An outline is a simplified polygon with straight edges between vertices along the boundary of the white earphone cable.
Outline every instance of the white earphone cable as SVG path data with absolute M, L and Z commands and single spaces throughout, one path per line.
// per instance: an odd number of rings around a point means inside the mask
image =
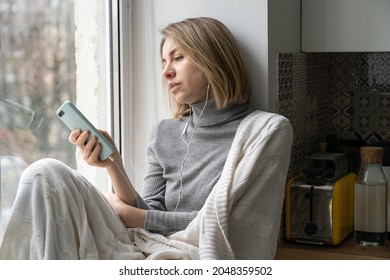
M 204 105 L 194 126 L 192 133 L 188 142 L 188 143 L 184 140 L 184 135 L 186 131 L 190 120 L 192 109 L 190 109 L 190 115 L 182 133 L 182 139 L 185 144 L 186 144 L 187 148 L 187 150 L 180 168 L 180 184 L 179 191 L 178 200 L 175 207 L 174 212 L 176 212 L 178 208 L 181 199 L 183 183 L 183 172 L 184 166 L 188 156 L 190 148 L 190 145 L 193 138 L 199 121 L 206 107 L 208 102 L 209 94 L 210 83 L 208 83 L 206 95 L 206 100 Z

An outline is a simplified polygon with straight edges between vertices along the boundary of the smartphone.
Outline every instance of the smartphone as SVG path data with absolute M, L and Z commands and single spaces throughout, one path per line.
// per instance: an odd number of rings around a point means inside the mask
M 116 150 L 115 146 L 110 143 L 107 138 L 104 137 L 90 122 L 77 108 L 71 101 L 67 100 L 57 109 L 56 114 L 67 127 L 72 131 L 79 128 L 82 132 L 88 130 L 91 134 L 87 140 L 91 139 L 91 137 L 96 136 L 101 146 L 101 150 L 99 156 L 99 160 L 103 161 L 113 154 Z

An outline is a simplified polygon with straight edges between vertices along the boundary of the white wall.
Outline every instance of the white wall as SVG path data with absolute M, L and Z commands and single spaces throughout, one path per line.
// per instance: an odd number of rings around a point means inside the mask
M 390 1 L 386 0 L 309 0 L 302 0 L 302 50 L 305 52 L 386 52 L 390 51 Z
M 268 47 L 268 89 L 269 97 L 267 110 L 274 112 L 278 111 L 277 110 L 278 78 L 277 57 L 278 53 L 289 53 L 300 52 L 301 46 L 301 0 L 269 0 L 268 9 L 268 40 L 269 38 Z

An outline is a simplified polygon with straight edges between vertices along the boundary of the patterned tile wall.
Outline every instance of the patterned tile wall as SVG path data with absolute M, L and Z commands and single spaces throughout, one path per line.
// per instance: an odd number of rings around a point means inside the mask
M 290 119 L 294 132 L 294 140 L 292 150 L 291 161 L 289 173 L 289 177 L 299 174 L 302 161 L 309 154 L 315 152 L 318 148 L 319 142 L 323 140 L 330 128 L 331 122 L 331 117 L 329 113 L 331 110 L 331 99 L 328 91 L 329 83 L 328 72 L 330 65 L 329 56 L 317 54 L 283 53 L 278 55 L 279 87 L 278 101 L 279 103 L 279 113 Z
M 377 141 L 386 141 L 390 140 L 390 53 L 387 52 L 383 53 L 338 53 L 332 55 L 332 64 L 330 69 L 331 77 L 330 89 L 334 94 L 333 105 L 334 113 L 333 129 L 339 138 L 356 140 L 360 140 L 365 142 L 371 144 Z
M 326 142 L 326 134 L 335 134 L 340 139 L 363 141 L 370 144 L 376 141 L 390 141 L 390 52 L 383 53 L 278 53 L 279 89 L 278 99 L 279 103 L 279 113 L 289 118 L 294 130 L 294 139 L 289 176 L 301 173 L 301 164 L 306 155 L 317 151 L 319 142 Z

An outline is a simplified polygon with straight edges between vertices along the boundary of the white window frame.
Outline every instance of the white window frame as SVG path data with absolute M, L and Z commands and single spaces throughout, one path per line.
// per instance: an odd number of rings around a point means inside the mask
M 118 86 L 114 87 L 114 111 L 121 113 L 115 118 L 114 129 L 116 139 L 120 139 L 120 151 L 123 158 L 126 171 L 136 190 L 140 192 L 146 172 L 146 152 L 151 129 L 158 120 L 170 117 L 167 100 L 162 91 L 161 70 L 158 66 L 160 62 L 159 43 L 155 38 L 158 31 L 155 26 L 146 20 L 152 17 L 154 1 L 146 0 L 117 0 L 118 34 L 118 74 L 113 80 L 119 80 Z
M 145 163 L 141 161 L 141 168 L 136 163 L 136 153 L 141 154 L 145 154 L 145 150 L 140 149 L 140 145 L 136 143 L 133 133 L 136 129 L 138 138 L 140 133 L 134 126 L 134 124 L 143 125 L 141 119 L 136 119 L 137 115 L 134 111 L 135 107 L 134 99 L 133 64 L 134 66 L 133 33 L 133 0 L 117 0 L 112 4 L 113 26 L 112 25 L 113 33 L 112 41 L 113 55 L 112 63 L 113 81 L 112 85 L 113 95 L 113 134 L 123 159 L 126 171 L 130 179 L 137 191 L 141 190 L 145 172 Z M 145 130 L 151 130 L 145 127 Z
M 106 130 L 112 135 L 114 130 L 113 123 L 114 116 L 113 97 L 113 79 L 112 75 L 113 71 L 113 45 L 111 42 L 112 30 L 112 9 L 110 0 L 100 1 L 94 1 L 85 0 L 81 1 L 75 1 L 75 22 L 77 30 L 75 36 L 76 47 L 75 45 L 77 69 L 76 105 L 97 128 Z M 82 174 L 94 185 L 104 192 L 110 191 L 110 182 L 107 173 L 102 171 L 98 168 L 90 166 L 83 161 L 77 149 L 76 152 L 77 170 Z
M 125 94 L 131 92 L 132 78 L 132 62 L 131 47 L 132 43 L 131 28 L 131 14 L 132 0 L 119 0 L 111 2 L 111 21 L 111 33 L 110 44 L 111 64 L 110 68 L 111 74 L 111 89 L 112 129 L 111 131 L 117 147 L 123 158 L 126 171 L 130 178 L 134 179 L 134 174 L 132 171 L 131 164 L 126 164 L 130 161 L 131 155 L 131 150 L 127 144 L 130 137 L 129 133 L 125 127 L 126 120 L 130 120 L 130 114 L 127 108 L 131 108 L 130 98 L 130 94 Z

